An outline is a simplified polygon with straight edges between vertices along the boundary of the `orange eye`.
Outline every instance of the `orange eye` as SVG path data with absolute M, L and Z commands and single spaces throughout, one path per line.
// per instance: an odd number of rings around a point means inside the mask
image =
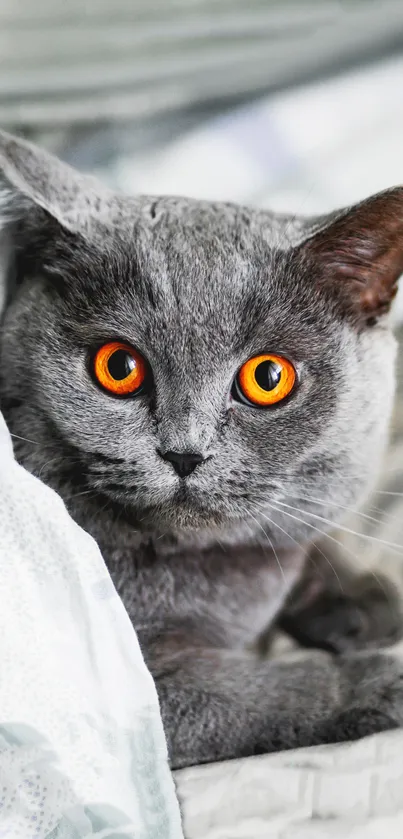
M 243 401 L 261 407 L 271 406 L 283 400 L 292 392 L 296 379 L 296 371 L 292 364 L 283 357 L 270 354 L 262 354 L 247 361 L 241 368 L 235 381 L 235 394 Z
M 147 367 L 145 360 L 138 352 L 128 345 L 120 342 L 111 342 L 102 346 L 96 353 L 93 364 L 94 374 L 99 384 L 108 392 L 118 396 L 127 396 L 135 394 L 141 387 L 146 379 Z

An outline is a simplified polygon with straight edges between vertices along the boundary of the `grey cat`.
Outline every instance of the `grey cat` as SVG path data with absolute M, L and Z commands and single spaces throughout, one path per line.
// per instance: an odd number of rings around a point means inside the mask
M 403 265 L 403 189 L 392 189 L 349 209 L 316 219 L 291 218 L 231 205 L 176 198 L 135 198 L 114 194 L 31 145 L 5 134 L 0 135 L 1 262 L 7 293 L 0 338 L 1 403 L 20 462 L 61 493 L 74 518 L 96 538 L 135 627 L 157 686 L 173 767 L 287 748 L 348 739 L 403 724 L 403 665 L 396 653 L 376 649 L 400 636 L 402 621 L 399 595 L 388 582 L 380 595 L 354 575 L 336 592 L 319 549 L 310 547 L 322 519 L 335 524 L 364 498 L 376 477 L 386 442 L 394 389 L 395 340 L 388 325 L 388 312 Z M 278 622 L 307 647 L 289 660 L 271 660 L 265 655 L 271 628 Z

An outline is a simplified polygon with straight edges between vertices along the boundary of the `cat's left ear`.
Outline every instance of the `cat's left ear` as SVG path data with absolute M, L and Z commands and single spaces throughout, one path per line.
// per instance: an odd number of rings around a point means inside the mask
M 378 194 L 353 207 L 322 220 L 316 230 L 298 249 L 305 265 L 314 280 L 316 286 L 328 292 L 344 311 L 362 324 L 372 324 L 389 309 L 397 290 L 397 282 L 403 271 L 403 188 L 394 188 Z

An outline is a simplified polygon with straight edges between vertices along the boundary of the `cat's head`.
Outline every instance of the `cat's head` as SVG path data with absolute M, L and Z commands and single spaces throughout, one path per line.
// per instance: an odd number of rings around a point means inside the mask
M 92 499 L 124 520 L 160 530 L 224 526 L 241 518 L 281 542 L 284 529 L 300 540 L 327 526 L 322 519 L 338 520 L 345 508 L 355 504 L 376 472 L 385 442 L 394 389 L 395 343 L 389 328 L 388 312 L 403 265 L 403 189 L 391 190 L 332 216 L 310 219 L 280 217 L 267 212 L 179 198 L 134 198 L 115 195 L 31 146 L 4 134 L 0 138 L 0 253 L 8 294 L 1 332 L 1 400 L 20 460 L 69 498 Z

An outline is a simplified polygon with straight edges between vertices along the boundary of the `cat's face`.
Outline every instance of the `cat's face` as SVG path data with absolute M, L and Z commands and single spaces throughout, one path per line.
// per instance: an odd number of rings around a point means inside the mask
M 240 519 L 263 529 L 280 543 L 284 529 L 296 539 L 313 537 L 315 527 L 326 528 L 320 517 L 337 520 L 345 507 L 354 504 L 376 470 L 383 449 L 393 394 L 394 341 L 383 319 L 400 266 L 389 279 L 382 267 L 382 289 L 370 277 L 364 287 L 355 256 L 353 280 L 345 270 L 347 257 L 343 252 L 346 291 L 334 294 L 328 272 L 338 273 L 339 222 L 322 224 L 315 237 L 308 223 L 276 218 L 266 213 L 181 199 L 119 199 L 108 223 L 93 235 L 65 228 L 40 211 L 33 213 L 22 234 L 20 221 L 16 226 L 18 287 L 6 312 L 1 335 L 1 368 L 3 404 L 12 432 L 33 442 L 14 439 L 22 462 L 69 497 L 96 496 L 100 508 L 111 506 L 116 514 L 143 527 L 165 530 L 222 526 Z M 264 407 L 243 400 L 237 376 L 249 359 L 263 354 L 284 357 L 296 379 L 288 394 Z M 116 340 L 142 356 L 147 376 L 140 391 L 120 397 L 100 386 L 93 365 L 99 348 Z M 197 466 L 182 478 L 172 464 L 170 453 L 196 455 Z M 356 237 L 356 221 L 342 220 L 343 243 L 350 225 Z M 281 376 L 283 371 L 266 365 L 260 373 Z M 121 380 L 117 363 L 126 363 L 122 355 L 109 368 Z M 300 507 L 313 513 L 302 521 Z M 276 380 L 262 385 L 269 393 Z

